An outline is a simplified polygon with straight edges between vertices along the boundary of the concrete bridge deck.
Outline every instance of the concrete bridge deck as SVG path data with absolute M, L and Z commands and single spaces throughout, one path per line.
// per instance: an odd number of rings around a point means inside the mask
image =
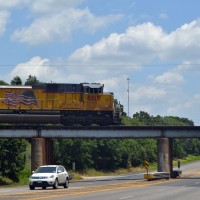
M 23 125 L 19 126 L 13 126 L 9 125 L 5 126 L 1 125 L 0 128 L 0 137 L 6 137 L 11 138 L 9 137 L 20 138 L 52 138 L 200 138 L 200 126 L 104 126 L 88 126 L 90 127 L 84 126 L 50 126 L 52 125 L 46 126 L 27 126 Z

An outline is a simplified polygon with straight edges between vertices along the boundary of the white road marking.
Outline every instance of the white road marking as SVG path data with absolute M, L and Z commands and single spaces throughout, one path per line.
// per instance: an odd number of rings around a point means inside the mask
M 121 200 L 124 199 L 132 198 L 134 196 L 128 196 L 126 197 L 122 197 L 120 198 Z
M 161 192 L 167 190 L 167 187 L 166 189 L 161 189 L 157 191 Z
M 10 192 L 12 190 L 8 189 L 7 190 L 3 190 L 3 192 Z M 1 191 L 0 190 L 0 192 L 1 192 Z

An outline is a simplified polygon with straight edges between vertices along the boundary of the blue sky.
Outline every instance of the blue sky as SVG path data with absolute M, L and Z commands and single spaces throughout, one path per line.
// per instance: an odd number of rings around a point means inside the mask
M 30 74 L 35 76 L 42 82 L 58 82 L 72 83 L 89 82 L 99 82 L 105 84 L 105 91 L 113 91 L 115 96 L 124 106 L 125 111 L 128 112 L 128 95 L 127 91 L 128 83 L 127 78 L 129 78 L 129 112 L 130 116 L 139 111 L 147 111 L 150 115 L 173 116 L 185 117 L 194 121 L 196 125 L 200 125 L 200 90 L 199 86 L 200 64 L 200 16 L 199 12 L 200 2 L 196 0 L 185 1 L 179 0 L 174 1 L 144 0 L 112 0 L 106 1 L 96 0 L 0 0 L 0 79 L 9 82 L 18 74 L 24 82 Z

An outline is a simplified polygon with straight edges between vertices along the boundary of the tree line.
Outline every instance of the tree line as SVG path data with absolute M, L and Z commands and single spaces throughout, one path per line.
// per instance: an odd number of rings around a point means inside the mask
M 15 76 L 10 82 L 10 84 L 2 80 L 0 80 L 0 85 L 23 85 L 22 80 L 19 76 Z M 39 81 L 36 76 L 29 75 L 24 84 L 25 85 L 30 85 L 34 84 L 39 83 Z
M 127 168 L 141 166 L 147 158 L 151 162 L 157 162 L 157 143 L 156 139 L 78 139 L 54 139 L 54 148 L 55 164 L 61 164 L 70 169 L 72 168 L 72 163 L 75 162 L 77 170 L 84 170 L 91 168 L 98 170 L 113 170 L 121 168 Z M 4 139 L 0 138 L 0 154 L 1 158 L 0 163 L 0 176 L 11 178 L 12 179 L 18 182 L 21 171 L 25 168 L 27 161 L 27 157 L 25 153 L 26 152 L 29 141 L 22 139 Z M 128 117 L 122 104 L 115 99 L 115 109 L 119 111 L 122 117 L 121 124 L 126 125 L 146 126 L 151 125 L 155 126 L 160 125 L 167 125 L 194 126 L 194 122 L 186 118 L 182 118 L 175 116 L 159 116 L 161 115 L 154 116 L 142 111 L 135 113 L 132 117 Z M 200 139 L 174 139 L 173 154 L 173 158 L 183 158 L 190 154 L 193 155 L 200 155 Z M 29 75 L 24 85 L 31 85 L 35 83 L 39 83 L 39 80 L 34 76 Z M 10 83 L 12 85 L 22 85 L 21 77 L 15 76 Z M 0 79 L 0 85 L 9 85 L 9 84 Z

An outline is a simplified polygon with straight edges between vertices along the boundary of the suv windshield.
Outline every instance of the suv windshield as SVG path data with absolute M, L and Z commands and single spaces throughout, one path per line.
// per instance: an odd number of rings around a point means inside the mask
M 56 167 L 40 167 L 37 171 L 37 173 L 56 173 Z

